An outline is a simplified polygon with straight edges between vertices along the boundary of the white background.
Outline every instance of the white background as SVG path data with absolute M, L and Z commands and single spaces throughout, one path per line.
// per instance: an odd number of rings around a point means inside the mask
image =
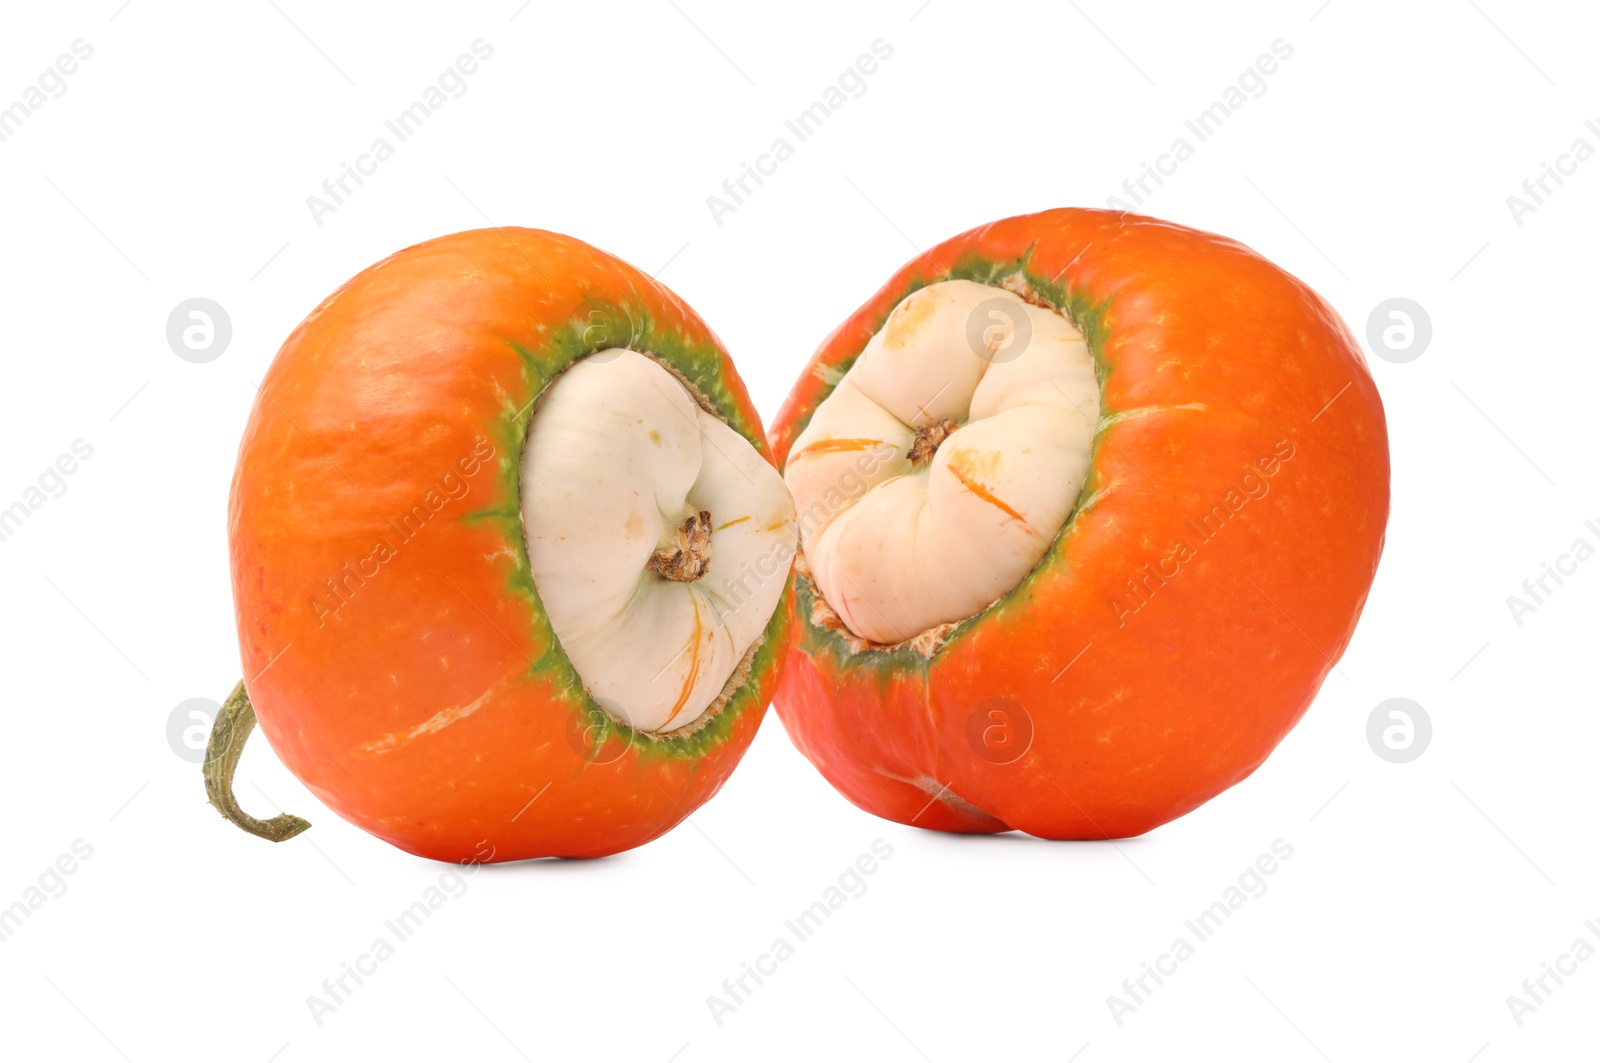
M 93 853 L 0 949 L 0 1050 L 9 1058 L 303 1060 L 326 1059 L 1066 1059 L 1481 1060 L 1594 1058 L 1600 960 L 1586 962 L 1518 1025 L 1505 1000 L 1600 922 L 1600 863 L 1594 848 L 1598 559 L 1586 563 L 1518 625 L 1506 601 L 1597 522 L 1594 311 L 1600 159 L 1588 161 L 1519 225 L 1506 199 L 1581 136 L 1600 149 L 1596 14 L 1580 5 L 1344 0 L 1241 4 L 822 3 L 787 9 L 700 0 L 607 4 L 318 5 L 296 0 L 102 2 L 14 7 L 0 35 L 0 106 L 82 37 L 95 52 L 0 149 L 0 290 L 7 331 L 0 396 L 0 507 L 17 500 L 79 438 L 94 453 L 0 550 L 6 738 L 0 745 L 0 907 L 17 900 L 79 838 Z M 314 830 L 279 847 L 240 834 L 205 805 L 198 769 L 168 747 L 167 717 L 186 698 L 222 698 L 239 674 L 224 532 L 227 482 L 255 387 L 283 337 L 320 298 L 367 264 L 417 240 L 495 222 L 567 231 L 659 275 L 718 329 L 768 419 L 819 340 L 919 249 L 997 217 L 1061 205 L 1103 206 L 1280 37 L 1294 55 L 1141 209 L 1242 240 L 1317 287 L 1361 335 L 1380 301 L 1406 296 L 1427 309 L 1433 340 L 1413 362 L 1371 361 L 1390 423 L 1395 499 L 1385 557 L 1355 641 L 1302 723 L 1254 777 L 1182 820 L 1118 845 L 939 836 L 880 821 L 846 804 L 793 749 L 773 716 L 724 792 L 666 838 L 615 859 L 486 867 L 319 1026 L 305 1002 L 437 879 L 441 869 L 378 842 L 323 810 L 256 739 L 239 774 L 247 807 L 305 813 Z M 315 223 L 305 201 L 480 36 L 494 57 L 342 207 Z M 880 837 L 894 849 L 856 897 L 719 1026 L 706 1003 Z M 705 202 L 880 37 L 894 54 L 743 206 L 716 222 Z M 1294 856 L 1120 1026 L 1106 1002 L 1281 837 Z M 232 345 L 207 365 L 179 360 L 164 338 L 168 313 L 195 295 L 219 301 L 233 321 Z M 1367 746 L 1367 716 L 1391 696 L 1424 705 L 1435 733 L 1420 759 L 1391 765 Z

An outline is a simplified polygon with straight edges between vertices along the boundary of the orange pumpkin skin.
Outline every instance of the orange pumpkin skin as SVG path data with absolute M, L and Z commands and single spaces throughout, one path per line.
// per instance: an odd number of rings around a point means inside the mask
M 729 423 L 770 459 L 758 416 L 718 339 L 678 297 L 640 271 L 575 239 L 532 229 L 463 232 L 411 247 L 364 271 L 323 302 L 289 337 L 264 379 L 241 445 L 230 501 L 230 553 L 244 674 L 261 728 L 285 765 L 337 814 L 408 852 L 449 862 L 603 856 L 639 845 L 669 830 L 718 790 L 755 735 L 784 658 L 793 606 L 792 585 L 786 589 L 745 682 L 702 729 L 657 739 L 630 731 L 591 701 L 553 636 L 532 581 L 523 538 L 517 475 L 529 411 L 540 391 L 566 366 L 591 351 L 626 346 L 656 354 L 689 379 Z
M 1103 414 L 1079 508 L 1036 569 L 1009 595 L 953 630 L 931 659 L 908 648 L 853 651 L 843 635 L 811 615 L 817 591 L 803 572 L 797 579 L 797 634 L 774 706 L 796 746 L 856 805 L 893 821 L 951 832 L 1021 831 L 1054 840 L 1135 836 L 1184 814 L 1252 773 L 1303 714 L 1351 636 L 1381 553 L 1389 502 L 1387 437 L 1381 401 L 1356 343 L 1336 313 L 1308 287 L 1239 243 L 1179 226 L 1119 212 L 1062 208 L 998 222 L 955 237 L 911 262 L 824 342 L 784 405 L 770 433 L 781 468 L 809 417 L 899 301 L 917 287 L 952 278 L 1026 285 L 1028 296 L 1061 309 L 1083 329 L 1098 364 Z

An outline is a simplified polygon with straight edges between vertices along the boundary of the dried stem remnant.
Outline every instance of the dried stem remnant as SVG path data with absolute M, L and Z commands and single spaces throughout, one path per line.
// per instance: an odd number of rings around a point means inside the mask
M 707 510 L 690 515 L 677 532 L 676 547 L 665 547 L 656 551 L 649 560 L 648 567 L 664 578 L 680 582 L 688 582 L 700 579 L 708 572 L 711 556 L 711 517 Z
M 918 429 L 908 458 L 913 468 L 918 468 L 932 459 L 942 442 L 959 427 L 952 419 L 945 418 L 933 424 L 924 426 Z

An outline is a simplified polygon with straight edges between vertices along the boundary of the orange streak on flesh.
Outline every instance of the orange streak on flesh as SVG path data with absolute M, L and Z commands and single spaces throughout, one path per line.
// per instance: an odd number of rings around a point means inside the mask
M 963 472 L 952 463 L 948 467 L 952 475 L 970 492 L 982 500 L 994 506 L 1021 524 L 1031 534 L 1038 534 L 1020 513 L 994 494 L 987 486 Z
M 729 521 L 719 526 L 715 530 L 719 531 L 738 524 L 751 519 L 749 514 Z
M 859 451 L 884 444 L 884 440 L 853 438 L 821 440 L 810 445 L 793 455 L 792 460 L 798 460 L 803 457 L 831 453 Z
M 698 649 L 703 631 L 703 626 L 697 600 L 691 591 L 691 603 L 695 611 L 695 625 L 690 644 L 691 664 L 679 696 L 672 711 L 662 726 L 663 731 L 682 712 L 693 690 L 701 665 Z

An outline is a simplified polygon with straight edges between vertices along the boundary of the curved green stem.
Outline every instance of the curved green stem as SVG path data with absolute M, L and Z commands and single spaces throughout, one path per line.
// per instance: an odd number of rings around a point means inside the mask
M 216 716 L 207 746 L 203 771 L 209 803 L 227 820 L 248 833 L 275 842 L 286 841 L 312 826 L 308 821 L 292 815 L 280 814 L 268 820 L 255 819 L 241 809 L 233 792 L 233 779 L 246 742 L 256 723 L 255 712 L 242 679 L 228 697 Z

